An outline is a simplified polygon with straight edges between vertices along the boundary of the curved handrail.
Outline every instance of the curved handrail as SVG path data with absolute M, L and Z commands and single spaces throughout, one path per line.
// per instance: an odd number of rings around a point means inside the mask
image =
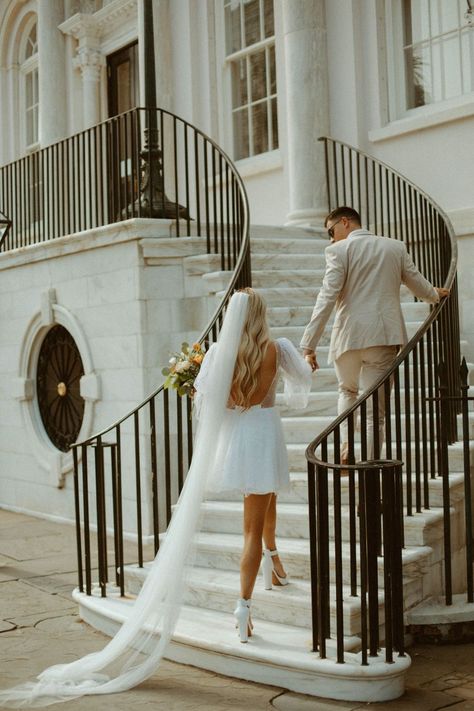
M 169 391 L 161 384 L 135 407 L 108 426 L 71 446 L 74 468 L 74 489 L 79 589 L 90 595 L 92 590 L 91 546 L 90 535 L 91 516 L 95 518 L 97 529 L 99 580 L 102 596 L 107 595 L 108 575 L 107 527 L 113 513 L 115 584 L 124 595 L 125 562 L 123 552 L 124 530 L 136 532 L 138 566 L 144 565 L 144 537 L 153 536 L 155 554 L 160 545 L 160 534 L 171 520 L 172 508 L 182 488 L 193 450 L 193 422 L 190 398 L 180 398 L 178 392 L 172 400 Z M 141 111 L 156 111 L 158 118 L 144 114 L 159 126 L 162 139 L 160 147 L 150 150 L 147 132 L 144 148 L 140 146 L 141 134 L 139 130 L 131 160 L 137 177 L 137 162 L 142 164 L 145 172 L 148 205 L 154 198 L 150 185 L 160 180 L 158 205 L 172 219 L 176 219 L 176 236 L 180 235 L 180 220 L 186 220 L 188 233 L 192 231 L 206 239 L 207 252 L 220 254 L 220 270 L 231 272 L 230 281 L 222 299 L 199 338 L 199 343 L 214 341 L 219 333 L 224 313 L 233 291 L 237 288 L 251 285 L 248 199 L 242 179 L 227 154 L 200 130 L 170 112 L 139 109 L 112 119 L 118 124 L 101 128 L 106 135 L 115 137 L 132 125 L 140 129 Z M 142 195 L 136 191 L 132 202 L 120 203 L 119 216 L 129 216 L 130 209 L 140 218 Z M 174 203 L 166 197 L 165 188 L 174 192 Z M 163 166 L 161 173 L 155 170 L 160 159 Z M 185 188 L 178 186 L 182 178 Z
M 308 462 L 323 465 L 323 461 L 316 457 L 315 451 L 325 439 L 335 431 L 350 415 L 354 413 L 389 380 L 419 343 L 430 327 L 438 318 L 448 302 L 447 298 L 442 300 L 432 308 L 429 315 L 398 355 L 393 364 L 384 375 L 379 378 L 367 391 L 362 394 L 352 406 L 342 413 L 306 447 L 305 455 Z M 337 146 L 341 149 L 355 153 L 361 158 L 383 168 L 405 185 L 416 191 L 417 195 L 422 197 L 436 212 L 437 216 L 441 218 L 449 238 L 451 251 L 449 268 L 444 280 L 443 286 L 451 290 L 455 287 L 457 259 L 457 247 L 454 229 L 447 215 L 433 199 L 404 176 L 387 164 L 364 153 L 344 142 L 336 141 L 328 137 L 322 137 L 318 140 L 325 142 L 326 164 L 328 172 L 328 196 L 331 200 L 329 166 L 328 143 L 332 143 L 334 150 Z M 452 293 L 448 299 L 456 299 L 457 295 Z M 330 209 L 336 206 L 330 204 Z M 343 153 L 341 160 L 345 160 Z
M 307 460 L 315 464 L 329 464 L 316 457 L 315 451 L 322 441 L 347 419 L 349 415 L 359 409 L 360 405 L 368 400 L 393 374 L 397 370 L 408 354 L 412 352 L 414 348 L 420 341 L 440 312 L 447 300 L 444 299 L 432 309 L 430 314 L 415 334 L 397 356 L 391 367 L 366 391 L 359 397 L 353 405 L 342 413 L 322 432 L 309 444 L 305 452 Z M 331 463 L 331 469 L 335 464 L 338 469 L 357 469 L 357 465 L 338 465 L 335 463 Z M 454 276 L 452 280 L 446 280 L 445 287 L 449 289 L 448 285 L 453 283 Z
M 192 129 L 206 140 L 221 156 L 229 167 L 238 185 L 243 208 L 242 221 L 242 242 L 238 257 L 230 282 L 220 303 L 216 309 L 209 322 L 198 339 L 202 345 L 218 323 L 236 286 L 238 281 L 246 267 L 250 248 L 249 233 L 249 209 L 247 193 L 241 177 L 227 153 L 212 139 L 199 129 L 183 119 L 179 119 L 183 125 Z M 90 444 L 107 433 L 113 430 L 144 407 L 165 388 L 162 383 L 138 405 L 107 427 L 81 441 L 71 445 L 71 449 Z M 170 112 L 160 109 L 162 113 L 174 118 L 179 118 Z M 250 284 L 250 270 L 247 269 L 246 281 Z
M 362 222 L 373 232 L 403 239 L 418 267 L 433 284 L 450 289 L 450 297 L 436 304 L 384 374 L 348 408 L 334 419 L 306 448 L 311 567 L 313 648 L 326 657 L 326 638 L 336 635 L 338 661 L 344 661 L 344 583 L 350 585 L 350 595 L 361 597 L 361 663 L 367 663 L 367 654 L 376 655 L 381 645 L 379 592 L 383 587 L 386 661 L 393 662 L 393 649 L 403 656 L 403 579 L 401 550 L 404 540 L 404 516 L 431 506 L 429 480 L 443 475 L 444 573 L 447 603 L 451 600 L 451 582 L 449 462 L 446 444 L 457 440 L 457 402 L 460 356 L 456 274 L 457 252 L 454 230 L 447 216 L 429 196 L 389 166 L 346 144 L 324 137 L 329 211 L 344 203 L 359 210 Z M 361 468 L 379 469 L 382 436 L 385 440 L 386 471 L 374 472 L 370 482 L 361 475 Z M 336 621 L 331 621 L 331 596 L 336 598 Z M 347 476 L 346 498 L 342 496 L 342 475 Z M 379 588 L 381 555 L 383 559 L 384 576 Z M 356 437 L 356 424 L 358 415 L 360 419 L 360 442 Z M 446 396 L 441 404 L 438 394 L 442 389 Z M 370 494 L 370 517 L 365 508 Z M 332 501 L 329 496 L 331 471 Z M 347 546 L 344 559 L 343 539 Z M 331 554 L 335 572 L 331 572 Z M 337 589 L 330 593 L 330 583 Z

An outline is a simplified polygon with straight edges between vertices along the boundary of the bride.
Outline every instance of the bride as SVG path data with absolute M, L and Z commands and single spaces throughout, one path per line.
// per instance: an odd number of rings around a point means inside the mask
M 208 490 L 235 491 L 244 494 L 244 514 L 243 521 L 244 543 L 240 566 L 241 594 L 235 612 L 241 642 L 247 642 L 252 632 L 252 623 L 250 619 L 250 602 L 262 556 L 262 537 L 265 545 L 263 560 L 263 576 L 265 588 L 272 589 L 272 583 L 278 586 L 287 585 L 289 581 L 278 555 L 275 540 L 277 492 L 289 488 L 289 472 L 287 454 L 279 414 L 275 406 L 275 397 L 280 371 L 284 378 L 286 404 L 296 407 L 305 407 L 311 385 L 311 368 L 285 337 L 271 342 L 266 316 L 266 304 L 257 292 L 248 288 L 238 292 L 248 297 L 248 305 L 237 354 L 214 470 L 209 477 Z M 195 383 L 197 405 L 202 394 L 206 392 L 208 379 L 212 378 L 214 357 L 218 348 L 217 344 L 210 348 Z
M 250 619 L 250 601 L 262 554 L 262 536 L 265 542 L 264 569 L 265 586 L 271 588 L 271 583 L 286 584 L 288 580 L 277 554 L 275 542 L 276 493 L 289 485 L 288 465 L 279 416 L 274 406 L 278 374 L 283 374 L 285 399 L 290 406 L 301 407 L 306 405 L 311 381 L 311 369 L 287 339 L 270 340 L 265 315 L 265 304 L 259 295 L 250 288 L 232 295 L 217 343 L 210 348 L 195 383 L 198 424 L 194 452 L 189 472 L 164 540 L 127 620 L 103 649 L 68 664 L 55 665 L 43 671 L 36 680 L 0 692 L 0 705 L 9 707 L 44 706 L 82 696 L 115 693 L 134 687 L 149 677 L 157 668 L 172 636 L 183 604 L 185 580 L 193 561 L 195 534 L 199 530 L 201 505 L 207 492 L 238 490 L 244 494 L 244 547 L 241 563 L 241 596 L 235 612 L 241 641 L 246 641 L 252 626 Z

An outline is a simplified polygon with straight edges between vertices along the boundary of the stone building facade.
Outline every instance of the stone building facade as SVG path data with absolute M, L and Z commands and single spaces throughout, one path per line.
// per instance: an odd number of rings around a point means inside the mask
M 474 355 L 474 294 L 471 274 L 474 255 L 474 170 L 469 149 L 474 123 L 474 32 L 466 1 L 336 0 L 153 0 L 157 104 L 201 129 L 230 155 L 243 179 L 249 196 L 252 225 L 321 227 L 327 207 L 324 156 L 319 137 L 325 134 L 349 143 L 394 167 L 433 197 L 450 216 L 458 237 L 463 350 L 471 361 Z M 71 455 L 57 450 L 44 431 L 35 396 L 36 367 L 41 343 L 52 325 L 62 325 L 74 338 L 82 357 L 81 395 L 85 408 L 80 435 L 87 436 L 129 409 L 156 386 L 168 352 L 186 338 L 193 338 L 204 326 L 217 290 L 200 277 L 207 267 L 191 261 L 207 250 L 190 233 L 185 241 L 174 241 L 171 222 L 140 219 L 103 226 L 0 254 L 0 429 L 1 505 L 72 519 Z M 5 0 L 0 7 L 0 167 L 10 164 L 144 103 L 144 62 L 141 0 Z

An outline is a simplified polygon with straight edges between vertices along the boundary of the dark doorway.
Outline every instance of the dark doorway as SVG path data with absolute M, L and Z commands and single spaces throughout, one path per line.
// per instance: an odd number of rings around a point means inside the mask
M 111 54 L 107 58 L 108 94 L 108 113 L 109 117 L 125 112 L 138 106 L 139 100 L 138 57 L 138 43 L 135 42 Z
M 139 105 L 138 52 L 138 43 L 134 42 L 107 57 L 108 95 L 108 118 L 118 117 L 107 123 L 107 170 L 109 182 L 108 194 L 109 222 L 114 222 L 134 215 L 132 195 L 137 195 L 137 184 L 138 174 L 140 133 L 138 126 L 136 112 L 130 112 Z

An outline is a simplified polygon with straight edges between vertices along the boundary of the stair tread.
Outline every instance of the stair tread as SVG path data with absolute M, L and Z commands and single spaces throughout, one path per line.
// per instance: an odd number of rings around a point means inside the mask
M 206 513 L 218 512 L 228 515 L 233 514 L 242 513 L 243 507 L 242 502 L 235 501 L 210 500 L 203 502 L 202 507 Z M 308 517 L 308 504 L 304 502 L 298 503 L 294 503 L 278 502 L 278 515 L 282 517 L 285 516 L 296 516 L 306 518 Z M 440 507 L 434 507 L 418 512 L 414 512 L 413 516 L 405 517 L 413 522 L 422 520 L 427 522 L 440 520 L 443 516 L 443 509 Z M 349 515 L 349 504 L 341 504 L 342 517 Z
M 275 664 L 279 667 L 291 667 L 298 670 L 305 669 L 314 670 L 320 661 L 318 656 L 310 654 L 312 643 L 310 630 L 301 627 L 262 620 L 255 620 L 255 629 L 251 644 L 241 645 L 235 630 L 235 622 L 231 611 L 225 613 L 220 611 L 184 605 L 181 611 L 173 639 L 179 643 L 216 651 L 226 655 L 241 656 L 254 661 L 259 660 Z M 121 622 L 129 616 L 133 608 L 133 601 L 109 597 L 101 599 L 88 597 L 76 592 L 75 597 L 81 604 L 100 609 L 111 617 Z M 344 646 L 346 650 L 357 649 L 360 645 L 360 637 L 344 637 Z M 359 669 L 360 657 L 349 653 L 346 657 L 346 663 L 354 662 Z M 334 653 L 335 649 L 335 641 L 327 640 L 328 651 Z
M 243 537 L 241 533 L 226 533 L 200 532 L 195 539 L 197 545 L 205 547 L 212 547 L 217 546 L 222 549 L 233 550 L 241 550 Z M 301 539 L 280 537 L 278 545 L 281 552 L 290 555 L 309 555 L 309 539 Z M 417 546 L 408 547 L 402 550 L 402 558 L 405 563 L 431 554 L 432 550 L 431 546 L 425 546 L 421 545 Z M 350 542 L 341 541 L 342 558 L 349 558 L 350 550 Z
M 305 605 L 310 609 L 311 581 L 292 578 L 288 586 L 274 586 L 274 590 L 265 590 L 262 585 L 262 578 L 259 576 L 251 599 L 263 602 Z M 235 593 L 239 588 L 240 571 L 215 569 L 196 566 L 189 572 L 188 584 L 208 590 L 218 590 Z M 347 608 L 360 609 L 360 597 L 351 595 L 351 586 L 344 583 L 342 587 L 344 603 Z M 133 570 L 133 574 L 145 579 L 152 562 L 147 562 L 142 569 L 135 566 L 125 566 L 125 570 Z M 330 582 L 330 592 L 331 604 L 335 605 L 336 586 Z M 379 590 L 379 597 L 383 604 L 383 591 Z

